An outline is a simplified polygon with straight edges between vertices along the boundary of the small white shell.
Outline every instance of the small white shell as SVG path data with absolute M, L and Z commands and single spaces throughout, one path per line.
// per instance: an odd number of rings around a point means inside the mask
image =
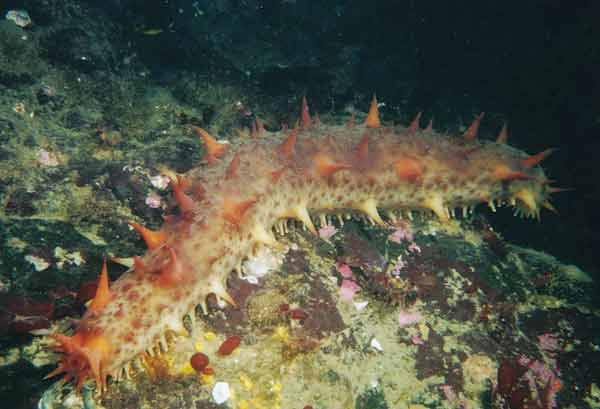
M 370 345 L 371 347 L 379 352 L 383 352 L 383 348 L 379 341 L 375 338 L 374 337 L 371 341 Z
M 361 302 L 354 302 L 354 305 L 357 311 L 361 311 L 368 305 L 368 301 L 363 301 Z
M 228 383 L 222 382 L 217 382 L 214 386 L 212 392 L 212 396 L 214 400 L 217 404 L 221 404 L 229 400 L 230 396 L 230 391 Z

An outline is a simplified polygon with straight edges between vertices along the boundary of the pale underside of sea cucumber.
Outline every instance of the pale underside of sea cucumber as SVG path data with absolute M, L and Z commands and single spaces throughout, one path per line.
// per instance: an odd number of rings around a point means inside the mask
M 97 391 L 105 390 L 108 376 L 117 379 L 127 374 L 137 360 L 158 345 L 164 348 L 168 334 L 184 332 L 183 320 L 186 316 L 193 320 L 197 304 L 205 308 L 205 298 L 211 293 L 235 305 L 226 290 L 226 279 L 231 272 L 239 269 L 242 261 L 262 246 L 280 247 L 273 233 L 284 220 L 297 219 L 316 235 L 312 218 L 358 212 L 377 225 L 392 223 L 398 214 L 405 215 L 415 211 L 432 213 L 444 222 L 456 216 L 456 209 L 465 214 L 478 204 L 514 206 L 516 214 L 538 218 L 541 206 L 553 209 L 547 198 L 554 191 L 539 164 L 551 151 L 547 150 L 532 156 L 507 145 L 505 127 L 495 142 L 476 139 L 482 115 L 478 116 L 460 139 L 439 134 L 430 126 L 419 129 L 419 115 L 408 127 L 383 125 L 380 121 L 375 98 L 364 124 L 327 126 L 312 118 L 304 101 L 299 122 L 294 129 L 271 133 L 259 127 L 254 136 L 235 148 L 216 140 L 203 129 L 193 127 L 207 147 L 206 164 L 173 181 L 173 195 L 179 206 L 179 213 L 167 217 L 161 231 L 152 231 L 132 222 L 146 242 L 148 250 L 143 256 L 134 258 L 133 267 L 109 286 L 105 267 L 101 274 L 97 292 L 73 335 L 54 334 L 55 349 L 62 353 L 58 368 L 48 376 L 64 373 L 64 381 L 73 380 L 79 389 L 88 380 L 96 381 Z

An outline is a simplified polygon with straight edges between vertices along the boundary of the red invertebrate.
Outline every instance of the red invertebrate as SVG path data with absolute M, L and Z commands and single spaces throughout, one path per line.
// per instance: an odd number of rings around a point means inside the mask
M 338 214 L 359 213 L 378 225 L 387 225 L 382 210 L 434 213 L 443 223 L 454 217 L 457 208 L 465 212 L 480 203 L 512 205 L 519 216 L 539 218 L 541 207 L 552 209 L 548 196 L 559 189 L 551 186 L 539 164 L 551 151 L 531 156 L 506 145 L 506 130 L 501 132 L 497 142 L 476 140 L 483 115 L 479 115 L 460 140 L 437 134 L 430 126 L 420 130 L 420 115 L 407 127 L 387 127 L 381 122 L 375 97 L 362 126 L 352 120 L 349 126 L 322 125 L 316 115 L 311 116 L 304 97 L 298 125 L 290 132 L 269 132 L 257 123 L 254 139 L 233 149 L 213 137 L 204 129 L 192 126 L 193 131 L 201 138 L 206 150 L 205 162 L 182 177 L 173 176 L 172 190 L 180 211 L 166 217 L 162 229 L 154 231 L 133 222 L 129 223 L 147 244 L 147 253 L 133 258 L 132 267 L 110 286 L 105 265 L 97 286 L 83 286 L 77 298 L 83 304 L 93 291 L 95 296 L 72 336 L 54 335 L 55 349 L 63 354 L 58 367 L 51 375 L 63 373 L 66 381 L 73 380 L 78 387 L 92 379 L 102 391 L 109 376 L 118 380 L 133 367 L 132 361 L 149 351 L 162 350 L 168 347 L 165 337 L 170 333 L 181 333 L 185 330 L 182 319 L 188 315 L 193 321 L 197 302 L 206 309 L 205 298 L 212 294 L 235 307 L 237 302 L 226 291 L 226 277 L 260 246 L 281 247 L 271 231 L 288 218 L 298 220 L 317 236 L 311 213 Z M 231 336 L 220 346 L 218 355 L 228 355 L 240 345 L 240 336 Z M 305 320 L 309 315 L 301 309 L 282 310 L 290 319 Z
M 199 352 L 200 353 L 196 353 L 191 357 L 190 362 L 190 363 L 193 369 L 200 373 L 207 367 L 209 363 L 209 359 L 207 355 L 204 354 Z
M 241 342 L 241 338 L 238 336 L 234 335 L 226 339 L 220 346 L 217 352 L 217 354 L 221 356 L 225 356 L 229 355 L 239 346 Z

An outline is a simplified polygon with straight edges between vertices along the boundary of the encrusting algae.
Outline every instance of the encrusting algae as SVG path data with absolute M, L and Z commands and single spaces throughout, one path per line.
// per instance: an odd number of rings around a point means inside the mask
M 483 114 L 479 115 L 461 138 L 453 138 L 436 133 L 430 123 L 424 130 L 419 127 L 420 113 L 408 127 L 387 127 L 381 123 L 374 97 L 365 124 L 348 123 L 344 126 L 329 126 L 312 117 L 304 98 L 299 123 L 292 129 L 272 133 L 257 125 L 254 136 L 236 150 L 218 141 L 205 130 L 193 127 L 206 146 L 206 163 L 173 181 L 173 196 L 179 206 L 179 213 L 166 217 L 162 230 L 152 231 L 136 223 L 130 223 L 146 242 L 149 251 L 133 260 L 133 267 L 109 286 L 106 264 L 102 270 L 96 295 L 72 336 L 54 334 L 54 349 L 62 353 L 59 365 L 49 376 L 64 374 L 64 381 L 73 381 L 79 390 L 87 380 L 94 380 L 98 394 L 106 390 L 108 377 L 117 381 L 135 369 L 145 367 L 146 356 L 169 349 L 169 337 L 186 332 L 183 318 L 194 321 L 197 304 L 206 312 L 206 297 L 211 293 L 235 307 L 236 301 L 227 293 L 225 281 L 233 269 L 240 272 L 242 262 L 263 246 L 281 248 L 272 230 L 285 231 L 287 219 L 299 220 L 311 233 L 318 235 L 312 219 L 356 212 L 365 215 L 372 223 L 383 226 L 400 215 L 409 215 L 413 212 L 431 212 L 444 222 L 456 216 L 456 209 L 467 215 L 477 204 L 484 203 L 494 210 L 498 206 L 513 205 L 516 215 L 539 218 L 541 207 L 553 209 L 547 198 L 556 190 L 538 165 L 552 150 L 531 156 L 506 144 L 507 134 L 505 126 L 495 142 L 476 140 Z

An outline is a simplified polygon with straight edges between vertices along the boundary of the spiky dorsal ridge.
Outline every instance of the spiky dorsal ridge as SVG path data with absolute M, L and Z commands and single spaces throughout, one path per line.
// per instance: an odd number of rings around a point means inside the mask
M 414 134 L 419 129 L 420 119 L 422 115 L 422 112 L 418 112 L 416 116 L 413 120 L 409 126 L 407 130 L 409 134 Z
M 205 130 L 201 128 L 196 126 L 192 126 L 192 129 L 200 136 L 204 143 L 207 151 L 207 155 L 206 159 L 209 165 L 214 165 L 218 159 L 225 155 L 227 151 L 227 145 L 219 142 L 213 137 Z
M 430 118 L 430 119 L 425 129 L 423 130 L 426 132 L 432 132 L 433 130 L 433 118 Z
M 373 95 L 371 102 L 370 108 L 364 125 L 368 128 L 381 128 L 381 123 L 379 115 L 378 105 L 377 100 L 375 95 Z
M 331 176 L 335 173 L 345 169 L 350 169 L 353 167 L 349 164 L 337 161 L 331 156 L 326 153 L 320 152 L 313 156 L 314 168 L 317 174 L 322 177 L 327 178 Z
M 534 167 L 540 163 L 556 150 L 553 148 L 549 148 L 535 155 L 533 155 L 523 160 L 522 159 L 521 165 L 526 169 L 530 169 Z
M 497 143 L 502 144 L 506 144 L 508 139 L 508 126 L 506 122 L 505 122 L 502 127 L 497 137 L 496 142 Z
M 301 125 L 302 129 L 307 129 L 311 127 L 312 122 L 306 97 L 305 95 L 302 99 L 301 114 Z
M 88 313 L 97 313 L 100 311 L 112 300 L 113 296 L 109 288 L 109 284 L 108 273 L 106 261 L 104 259 L 101 271 L 95 296 L 92 301 L 87 310 Z
M 135 222 L 131 221 L 130 220 L 129 225 L 137 231 L 143 239 L 150 250 L 155 249 L 163 245 L 166 241 L 168 237 L 166 231 L 153 231 Z
M 470 141 L 474 141 L 477 137 L 481 122 L 482 119 L 484 115 L 483 111 L 482 113 L 481 113 L 477 116 L 469 127 L 465 132 L 463 136 L 465 140 Z
M 177 180 L 172 182 L 173 195 L 182 213 L 186 212 L 190 212 L 194 210 L 195 204 L 193 199 L 189 195 L 185 193 L 185 188 L 191 184 L 185 179 L 178 175 Z
M 530 179 L 531 176 L 524 172 L 511 169 L 508 165 L 499 164 L 495 167 L 492 174 L 495 179 L 499 181 L 504 181 L 523 180 Z
M 399 159 L 394 163 L 394 167 L 397 174 L 399 178 L 407 182 L 412 183 L 416 183 L 421 176 L 423 172 L 422 168 L 423 166 L 420 161 L 414 158 L 407 157 Z

